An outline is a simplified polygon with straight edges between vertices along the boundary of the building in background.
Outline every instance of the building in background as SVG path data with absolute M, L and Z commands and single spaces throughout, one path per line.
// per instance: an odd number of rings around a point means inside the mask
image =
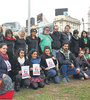
M 12 30 L 14 35 L 18 35 L 19 30 L 20 32 L 21 26 L 19 22 L 10 22 L 2 24 L 3 30 L 4 32 L 3 32 L 5 35 L 5 31 L 8 29 L 11 29 Z
M 65 26 L 68 25 L 70 25 L 71 29 L 71 32 L 73 32 L 73 30 L 77 29 L 80 33 L 80 20 L 70 17 L 72 16 L 59 15 L 57 16 L 55 16 L 54 20 L 53 24 L 54 22 L 54 25 L 58 25 L 59 27 L 59 31 L 64 31 L 65 30 Z

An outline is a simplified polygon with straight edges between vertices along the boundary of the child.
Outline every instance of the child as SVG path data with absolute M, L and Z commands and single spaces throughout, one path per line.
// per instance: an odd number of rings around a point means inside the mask
M 55 83 L 60 83 L 60 78 L 58 77 L 58 73 L 56 67 L 57 62 L 55 57 L 53 57 L 50 51 L 50 47 L 46 46 L 44 49 L 44 51 L 42 55 L 41 64 L 43 67 L 42 68 L 44 71 L 46 78 L 45 77 L 45 82 L 48 86 L 49 84 L 49 79 L 52 78 Z M 52 61 L 52 62 L 47 60 L 51 59 Z M 50 65 L 50 66 L 49 67 L 49 65 Z M 51 67 L 51 68 L 50 69 L 50 67 Z
M 85 56 L 88 62 L 89 63 L 90 63 L 90 59 L 89 48 L 87 47 L 83 50 L 85 50 Z
M 40 61 L 42 60 L 38 57 L 38 53 L 37 50 L 33 49 L 35 50 L 31 50 L 29 54 L 29 58 L 28 56 L 29 59 L 28 63 L 30 66 L 30 73 L 31 79 L 30 77 L 31 87 L 34 89 L 38 89 L 38 87 L 43 88 L 45 84 L 44 83 L 43 79 L 41 78 L 39 74 L 41 73 L 37 74 L 39 75 L 35 75 L 34 72 L 34 67 L 36 63 L 38 67 L 39 65 L 40 66 Z M 41 68 L 39 67 L 40 69 L 40 70 L 38 69 L 35 70 L 39 70 L 39 72 L 40 72 Z
M 12 68 L 12 72 L 14 77 L 12 78 L 15 79 L 15 89 L 16 91 L 20 91 L 20 85 L 23 85 L 27 88 L 29 88 L 30 84 L 30 79 L 26 78 L 27 79 L 22 79 L 22 74 L 21 67 L 25 65 L 26 65 L 26 60 L 25 53 L 24 49 L 20 48 L 18 51 L 17 57 L 13 57 Z

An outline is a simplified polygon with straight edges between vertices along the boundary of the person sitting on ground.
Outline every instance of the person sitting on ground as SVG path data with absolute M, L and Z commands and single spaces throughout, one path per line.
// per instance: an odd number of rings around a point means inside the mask
M 25 88 L 29 88 L 30 84 L 30 78 L 22 79 L 22 74 L 21 67 L 26 65 L 27 63 L 26 64 L 27 60 L 25 56 L 25 52 L 23 48 L 19 48 L 17 54 L 17 56 L 14 56 L 12 62 L 12 68 L 13 80 L 15 81 L 15 85 L 14 88 L 16 91 L 20 91 L 20 86 L 24 86 Z
M 49 81 L 51 77 L 52 78 L 55 84 L 56 82 L 57 84 L 60 83 L 60 77 L 58 76 L 58 72 L 56 67 L 57 63 L 57 62 L 56 58 L 52 55 L 50 51 L 50 47 L 46 46 L 45 45 L 44 51 L 42 55 L 41 61 L 42 69 L 44 70 L 45 76 L 45 82 L 48 86 L 49 85 Z
M 8 73 L 11 69 L 11 64 L 10 64 L 8 56 L 6 52 L 7 52 L 7 45 L 5 43 L 1 43 L 0 46 L 0 99 L 12 99 L 13 97 L 13 90 L 14 92 L 12 81 L 8 74 Z
M 41 68 L 40 61 L 41 63 L 41 58 L 39 58 L 38 53 L 38 51 L 34 49 L 35 50 L 31 50 L 29 53 L 28 59 L 28 63 L 27 63 L 30 67 L 30 74 L 31 78 L 30 79 L 31 85 L 30 86 L 34 89 L 38 89 L 39 87 L 42 88 L 45 86 L 43 79 L 41 78 L 41 74 L 40 70 L 43 70 Z M 35 69 L 34 70 L 34 68 L 35 68 Z M 35 70 L 36 70 L 36 71 L 35 72 Z
M 90 57 L 89 48 L 87 47 L 83 50 L 85 50 L 85 56 L 88 62 L 89 64 L 90 62 Z
M 80 51 L 79 52 L 79 56 L 77 58 L 78 64 L 79 62 L 79 67 L 84 71 L 89 70 L 90 68 L 90 64 L 88 63 L 86 57 L 85 59 L 84 51 L 82 50 Z
M 75 56 L 68 50 L 69 46 L 69 44 L 65 42 L 64 44 L 63 42 L 63 45 L 59 52 L 57 54 L 57 58 L 59 63 L 59 67 L 61 67 L 62 71 L 62 78 L 63 82 L 69 82 L 69 80 L 68 76 L 70 75 L 79 74 L 80 73 L 80 69 Z

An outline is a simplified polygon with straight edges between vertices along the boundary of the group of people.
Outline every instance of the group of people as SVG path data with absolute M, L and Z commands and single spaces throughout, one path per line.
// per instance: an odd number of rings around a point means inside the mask
M 57 25 L 55 25 L 53 29 L 53 32 L 50 33 L 49 31 L 49 27 L 45 27 L 43 30 L 43 33 L 38 36 L 39 37 L 36 36 L 37 32 L 37 30 L 35 29 L 31 29 L 30 31 L 31 35 L 26 37 L 25 31 L 23 30 L 20 31 L 18 35 L 19 36 L 13 36 L 13 32 L 10 29 L 6 30 L 5 35 L 4 37 L 3 32 L 3 30 L 1 26 L 0 29 L 0 99 L 11 99 L 13 96 L 14 88 L 16 92 L 17 91 L 20 91 L 20 88 L 23 87 L 28 88 L 30 87 L 34 89 L 42 88 L 46 85 L 45 84 L 49 85 L 51 81 L 57 84 L 61 83 L 60 82 L 60 75 L 62 75 L 62 81 L 64 82 L 68 82 L 70 81 L 68 76 L 73 74 L 73 78 L 85 79 L 89 79 L 90 77 L 90 56 L 89 52 L 90 46 L 90 41 L 88 37 L 88 35 L 86 31 L 84 31 L 81 33 L 81 37 L 78 36 L 79 32 L 78 30 L 74 30 L 72 35 L 71 31 L 70 33 L 70 26 L 68 25 L 65 26 L 65 31 L 63 32 L 58 31 L 59 29 Z M 24 66 L 29 66 L 30 77 L 23 79 L 22 76 L 22 67 Z M 32 67 L 36 64 L 38 64 L 40 69 L 40 74 L 38 75 L 34 75 L 34 67 Z M 13 81 L 14 83 L 14 84 L 12 83 Z

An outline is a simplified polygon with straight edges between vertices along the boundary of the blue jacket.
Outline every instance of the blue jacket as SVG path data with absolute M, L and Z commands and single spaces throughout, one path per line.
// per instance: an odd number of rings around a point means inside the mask
M 0 78 L 2 78 L 3 74 L 8 74 L 7 67 L 6 62 L 5 64 L 4 60 L 0 54 Z

